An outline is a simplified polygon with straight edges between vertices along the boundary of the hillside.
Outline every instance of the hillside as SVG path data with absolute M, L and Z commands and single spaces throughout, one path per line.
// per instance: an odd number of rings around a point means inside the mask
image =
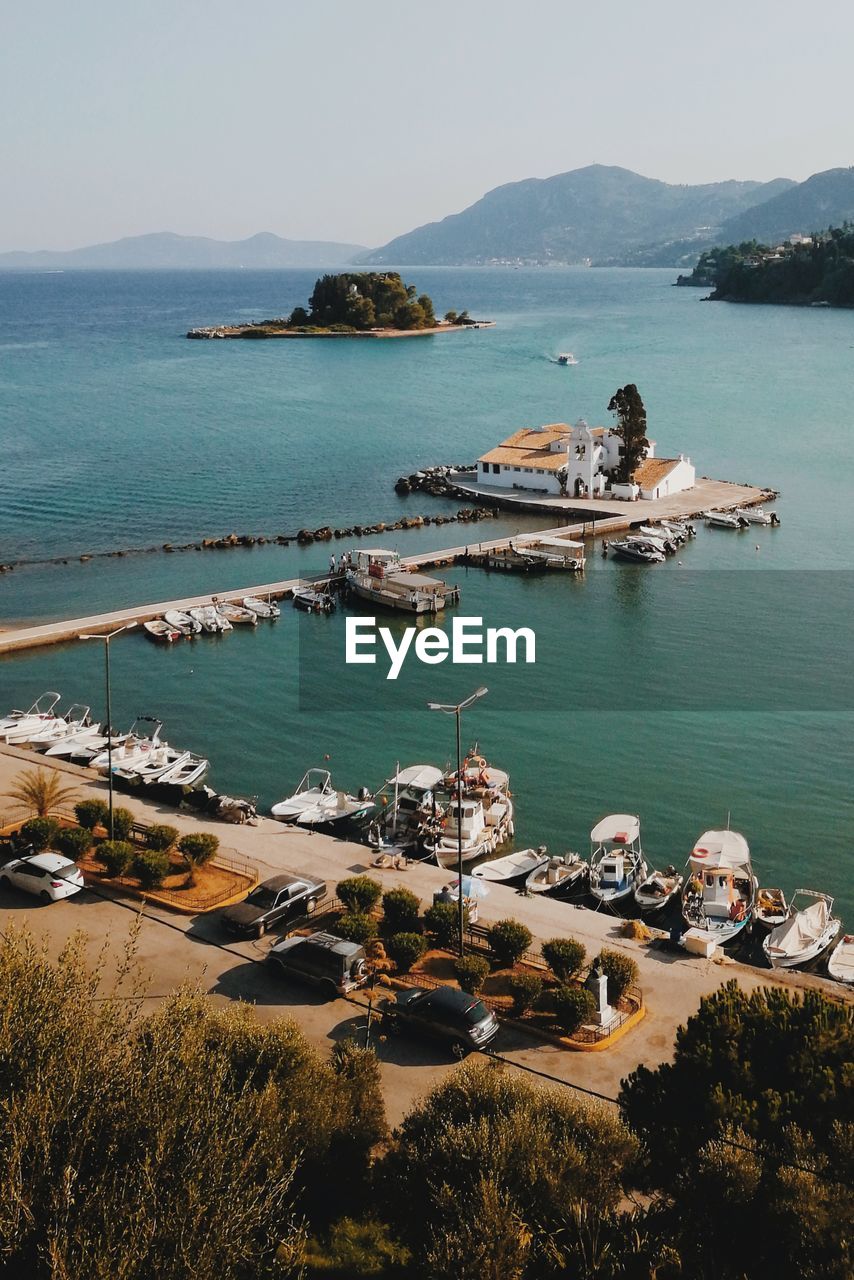
M 622 260 L 636 252 L 670 241 L 695 241 L 695 254 L 731 218 L 784 192 L 794 184 L 783 178 L 767 183 L 732 181 L 694 186 L 668 184 L 619 167 L 594 165 L 543 179 L 529 179 L 495 188 L 466 210 L 415 230 L 366 255 L 360 261 L 373 264 L 423 264 L 450 265 L 513 261 L 540 263 L 574 263 Z
M 843 227 L 812 236 L 808 242 L 774 248 L 752 241 L 713 250 L 702 255 L 691 277 L 680 277 L 678 283 L 712 286 L 711 300 L 773 304 L 854 307 L 854 229 Z
M 0 269 L 46 270 L 79 269 L 289 268 L 335 266 L 351 262 L 365 251 L 364 246 L 332 242 L 288 240 L 270 233 L 260 233 L 241 241 L 221 241 L 205 237 L 193 237 L 164 232 L 125 238 L 112 242 L 66 251 L 11 252 L 0 255 Z
M 724 224 L 718 243 L 734 244 L 753 239 L 775 244 L 798 232 L 808 234 L 854 219 L 854 168 L 835 168 L 813 175 L 802 183 L 778 194 L 758 207 L 730 218 Z

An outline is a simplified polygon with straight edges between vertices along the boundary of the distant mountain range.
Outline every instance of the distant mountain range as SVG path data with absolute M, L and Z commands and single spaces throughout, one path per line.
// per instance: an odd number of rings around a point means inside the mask
M 799 184 L 783 177 L 766 183 L 731 181 L 693 186 L 668 184 L 618 167 L 594 165 L 544 179 L 530 179 L 495 188 L 466 210 L 403 235 L 361 258 L 364 263 L 396 265 L 476 265 L 494 262 L 658 266 L 693 264 L 700 252 L 713 245 L 749 239 L 780 239 L 799 231 L 808 232 L 854 218 L 854 169 L 835 169 L 816 175 Z
M 73 269 L 240 268 L 262 268 L 329 267 L 351 263 L 366 252 L 366 246 L 333 242 L 288 240 L 271 233 L 260 233 L 243 240 L 227 241 L 163 232 L 125 238 L 117 241 L 66 251 L 11 252 L 0 254 L 0 269 L 51 270 Z

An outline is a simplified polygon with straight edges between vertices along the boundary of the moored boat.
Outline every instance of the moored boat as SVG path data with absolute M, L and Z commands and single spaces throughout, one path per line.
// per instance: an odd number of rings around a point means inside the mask
M 763 941 L 763 951 L 772 968 L 795 968 L 810 963 L 828 950 L 841 930 L 842 921 L 832 915 L 833 898 L 823 892 L 799 888 L 791 901 L 787 920 L 773 929 Z
M 635 562 L 650 563 L 663 563 L 666 557 L 664 551 L 651 540 L 635 537 L 610 542 L 607 547 L 619 558 Z
M 232 629 L 232 623 L 220 613 L 212 603 L 207 605 L 194 607 L 187 610 L 189 616 L 200 623 L 202 630 L 208 633 L 218 633 Z
M 663 872 L 654 870 L 635 886 L 634 899 L 642 913 L 650 914 L 661 910 L 677 897 L 683 885 L 684 877 L 672 866 L 668 866 Z
M 45 691 L 32 705 L 28 710 L 12 710 L 0 722 L 0 739 L 9 741 L 9 735 L 34 732 L 46 727 L 60 719 L 56 709 L 61 699 L 61 694 L 55 691 Z
M 770 929 L 782 924 L 788 917 L 788 905 L 782 889 L 778 888 L 760 888 L 757 892 L 754 911 L 754 916 L 757 924 Z
M 747 517 L 738 515 L 735 511 L 708 511 L 703 514 L 708 526 L 733 529 L 737 530 L 747 528 L 749 523 Z
M 766 526 L 779 525 L 780 522 L 776 512 L 767 512 L 761 507 L 749 507 L 745 508 L 736 508 L 735 514 L 749 523 Z
M 177 761 L 163 773 L 147 781 L 155 781 L 159 784 L 165 784 L 184 787 L 193 786 L 205 776 L 209 768 L 209 760 L 187 751 L 183 757 Z
M 639 818 L 635 815 L 613 814 L 602 819 L 591 829 L 590 892 L 601 903 L 613 904 L 631 897 L 637 884 L 647 876 L 647 867 L 641 846 Z
M 508 855 L 481 863 L 472 872 L 472 877 L 495 883 L 511 884 L 526 878 L 547 864 L 549 860 L 545 846 L 515 852 Z
M 703 931 L 716 945 L 723 945 L 735 939 L 751 921 L 758 887 L 753 871 L 747 841 L 739 832 L 727 830 L 708 830 L 699 837 L 688 859 L 686 878 L 682 893 L 683 918 L 689 928 Z
M 526 541 L 520 549 L 524 555 L 544 564 L 547 569 L 575 572 L 584 571 L 586 560 L 584 543 L 560 537 L 543 536 L 531 541 Z
M 243 607 L 254 613 L 258 618 L 263 619 L 274 620 L 280 617 L 281 611 L 279 605 L 270 599 L 264 601 L 257 597 L 248 596 L 243 598 L 242 603 Z
M 589 865 L 578 853 L 568 852 L 561 857 L 549 857 L 543 864 L 531 871 L 525 882 L 525 889 L 527 893 L 557 896 L 581 884 L 589 872 Z
M 52 747 L 74 738 L 80 733 L 95 734 L 100 726 L 90 724 L 90 706 L 82 704 L 73 704 L 68 711 L 51 725 L 47 725 L 38 733 L 29 738 L 28 745 L 37 750 L 46 752 Z
M 189 614 L 180 610 L 169 610 L 163 616 L 163 621 L 174 630 L 178 631 L 183 635 L 189 637 L 198 634 L 202 631 L 201 623 Z
M 217 613 L 232 625 L 246 625 L 257 626 L 258 617 L 253 611 L 231 602 L 221 602 L 216 605 Z
M 294 589 L 292 595 L 292 601 L 293 607 L 304 612 L 321 613 L 331 613 L 336 609 L 336 603 L 334 597 L 328 592 L 308 586 L 301 586 Z
M 346 571 L 345 579 L 348 591 L 372 604 L 395 610 L 414 613 L 435 613 L 459 599 L 459 589 L 442 581 L 411 570 L 403 565 L 397 552 L 382 549 L 356 551 L 355 561 Z
M 165 621 L 155 619 L 143 623 L 143 628 L 148 638 L 158 643 L 171 643 L 182 638 L 182 633 L 169 625 Z
M 849 934 L 842 937 L 829 956 L 827 962 L 827 970 L 830 977 L 839 982 L 847 984 L 854 984 L 854 935 Z
M 425 850 L 432 854 L 437 864 L 443 868 L 454 868 L 461 857 L 464 865 L 494 851 L 498 844 L 496 828 L 490 828 L 487 823 L 481 799 L 471 796 L 464 796 L 459 804 L 456 798 L 452 797 L 445 813 L 429 826 L 423 842 Z
M 528 548 L 516 548 L 511 544 L 506 547 L 493 548 L 475 552 L 469 552 L 466 556 L 466 563 L 472 566 L 494 571 L 512 572 L 529 574 L 544 572 L 549 568 L 543 557 L 536 557 L 528 553 Z

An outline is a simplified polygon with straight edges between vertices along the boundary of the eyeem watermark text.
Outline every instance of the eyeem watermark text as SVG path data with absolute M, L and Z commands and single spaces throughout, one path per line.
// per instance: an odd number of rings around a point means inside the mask
M 450 635 L 443 629 L 406 627 L 398 642 L 389 627 L 377 626 L 376 618 L 347 617 L 345 659 L 347 664 L 377 664 L 378 639 L 384 647 L 389 661 L 388 680 L 396 680 L 411 650 L 417 660 L 428 665 L 436 665 L 449 660 L 455 664 L 535 663 L 536 654 L 536 634 L 531 628 L 484 627 L 482 617 L 455 617 L 452 622 Z

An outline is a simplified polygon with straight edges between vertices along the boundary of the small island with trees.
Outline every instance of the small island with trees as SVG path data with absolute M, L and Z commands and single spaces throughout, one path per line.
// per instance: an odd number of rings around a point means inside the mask
M 493 326 L 494 322 L 473 319 L 467 311 L 449 310 L 441 320 L 435 316 L 432 299 L 425 293 L 419 294 L 414 285 L 405 283 L 398 272 L 326 274 L 317 279 L 307 307 L 297 306 L 288 316 L 239 325 L 223 325 L 190 329 L 187 338 L 242 338 L 255 339 L 289 337 L 389 337 L 423 335 Z
M 676 282 L 680 286 L 710 287 L 712 291 L 707 300 L 807 306 L 854 307 L 854 226 L 846 222 L 842 226 L 808 236 L 797 236 L 774 248 L 752 240 L 736 245 L 715 248 L 703 253 L 690 275 L 680 275 Z

